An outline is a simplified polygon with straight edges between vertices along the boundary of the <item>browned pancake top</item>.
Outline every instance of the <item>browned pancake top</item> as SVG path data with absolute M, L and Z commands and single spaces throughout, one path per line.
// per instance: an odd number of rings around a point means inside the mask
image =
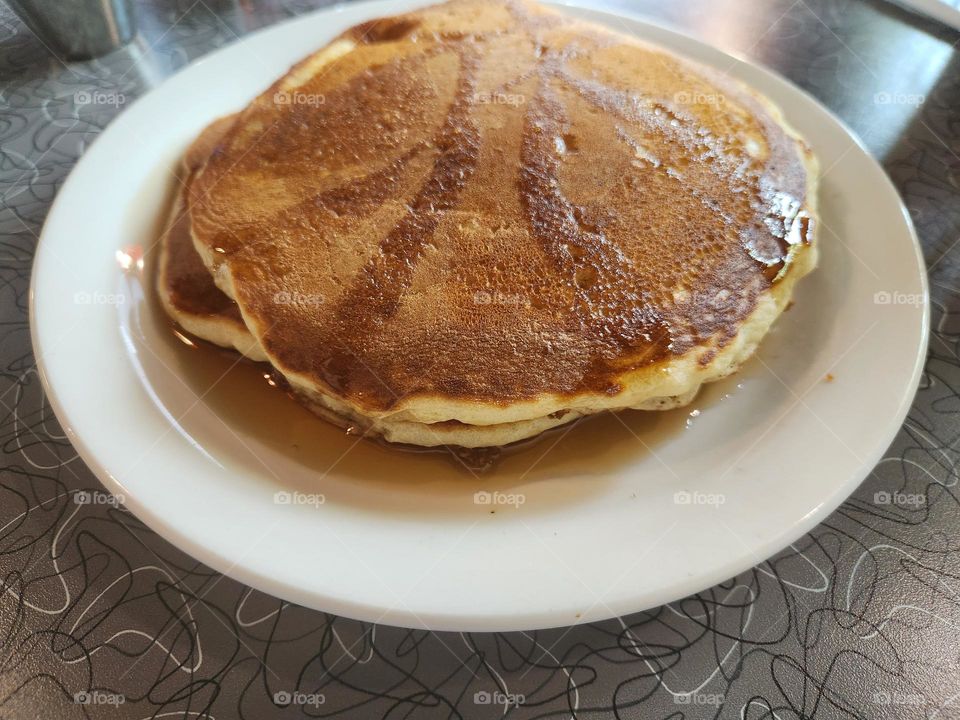
M 237 298 L 260 339 L 281 368 L 307 375 L 319 385 L 363 407 L 383 410 L 410 396 L 436 396 L 503 404 L 545 393 L 619 392 L 622 373 L 686 353 L 711 340 L 728 341 L 785 267 L 791 247 L 808 241 L 812 223 L 806 204 L 805 150 L 781 128 L 764 104 L 739 85 L 660 50 L 526 4 L 467 0 L 362 25 L 342 35 L 360 45 L 292 90 L 281 80 L 244 111 L 191 186 L 194 238 L 230 269 Z

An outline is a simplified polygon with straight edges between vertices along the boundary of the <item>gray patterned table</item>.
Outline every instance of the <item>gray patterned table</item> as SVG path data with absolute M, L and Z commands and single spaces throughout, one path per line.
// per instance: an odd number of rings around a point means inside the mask
M 274 717 L 437 718 L 549 717 L 912 718 L 960 718 L 960 492 L 957 487 L 960 384 L 960 35 L 876 0 L 703 0 L 621 3 L 774 68 L 820 99 L 855 130 L 892 175 L 918 226 L 933 285 L 932 343 L 921 389 L 904 428 L 883 461 L 855 495 L 813 532 L 778 556 L 720 586 L 655 610 L 597 624 L 528 633 L 486 634 L 432 633 L 365 624 L 298 608 L 221 576 L 174 549 L 119 506 L 78 502 L 101 487 L 73 451 L 44 400 L 32 358 L 27 319 L 28 278 L 38 233 L 56 190 L 85 148 L 126 104 L 196 57 L 258 28 L 325 4 L 308 0 L 141 0 L 137 7 L 141 35 L 133 45 L 98 61 L 69 65 L 55 58 L 0 3 L 0 578 L 0 718 L 149 717 L 270 718 Z M 496 704 L 505 694 L 523 701 L 513 706 Z

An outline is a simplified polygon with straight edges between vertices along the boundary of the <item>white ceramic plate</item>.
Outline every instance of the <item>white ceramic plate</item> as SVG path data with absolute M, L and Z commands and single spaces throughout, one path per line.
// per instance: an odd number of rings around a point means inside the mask
M 178 547 L 238 580 L 296 603 L 362 620 L 435 629 L 480 631 L 541 628 L 609 618 L 661 604 L 704 589 L 753 566 L 794 541 L 840 504 L 873 468 L 898 431 L 913 398 L 925 354 L 928 322 L 925 273 L 911 223 L 890 181 L 847 129 L 812 99 L 781 78 L 680 34 L 633 19 L 582 10 L 570 10 L 662 44 L 740 77 L 774 99 L 822 161 L 822 266 L 801 284 L 794 308 L 781 319 L 756 358 L 736 377 L 710 388 L 692 409 L 671 413 L 607 417 L 509 458 L 497 472 L 477 479 L 442 459 L 356 445 L 267 386 L 256 367 L 184 345 L 174 337 L 134 266 L 124 271 L 122 248 L 152 246 L 175 181 L 171 172 L 184 148 L 211 119 L 240 108 L 291 64 L 352 24 L 413 5 L 373 1 L 320 12 L 257 33 L 190 66 L 123 112 L 85 154 L 59 193 L 38 247 L 31 294 L 34 348 L 50 400 L 82 457 L 131 511 Z

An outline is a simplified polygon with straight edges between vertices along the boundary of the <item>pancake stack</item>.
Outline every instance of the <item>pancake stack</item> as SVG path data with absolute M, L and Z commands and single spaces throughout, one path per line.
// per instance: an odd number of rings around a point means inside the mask
M 499 447 L 604 410 L 665 410 L 689 403 L 703 384 L 727 376 L 747 360 L 791 298 L 796 282 L 816 266 L 815 161 L 809 149 L 768 100 L 736 81 L 661 49 L 527 2 L 457 1 L 355 26 L 297 65 L 238 114 L 215 122 L 193 143 L 184 160 L 187 180 L 162 245 L 158 290 L 169 316 L 193 335 L 273 365 L 296 397 L 321 416 L 394 442 L 428 446 Z

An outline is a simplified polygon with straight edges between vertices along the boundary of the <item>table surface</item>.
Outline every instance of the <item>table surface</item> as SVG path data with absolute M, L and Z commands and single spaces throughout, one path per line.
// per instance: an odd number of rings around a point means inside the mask
M 102 488 L 76 455 L 45 402 L 32 355 L 27 315 L 28 284 L 34 248 L 51 201 L 80 154 L 122 108 L 188 62 L 253 30 L 328 4 L 308 0 L 142 0 L 135 5 L 140 33 L 131 46 L 89 63 L 66 63 L 55 57 L 0 3 L 0 531 L 0 717 L 167 717 L 254 718 L 321 716 L 369 718 L 597 718 L 945 718 L 960 717 L 960 493 L 957 488 L 960 377 L 960 34 L 879 0 L 713 0 L 606 2 L 603 7 L 638 12 L 774 69 L 825 103 L 857 133 L 892 177 L 917 225 L 932 282 L 932 340 L 925 374 L 910 416 L 884 460 L 851 498 L 814 531 L 774 558 L 714 588 L 664 607 L 606 622 L 545 631 L 491 634 L 433 633 L 366 624 L 300 608 L 221 576 L 169 545 L 121 507 L 77 503 L 78 493 Z M 120 99 L 112 103 L 82 102 L 96 89 Z M 519 702 L 514 706 L 496 705 L 505 695 Z

